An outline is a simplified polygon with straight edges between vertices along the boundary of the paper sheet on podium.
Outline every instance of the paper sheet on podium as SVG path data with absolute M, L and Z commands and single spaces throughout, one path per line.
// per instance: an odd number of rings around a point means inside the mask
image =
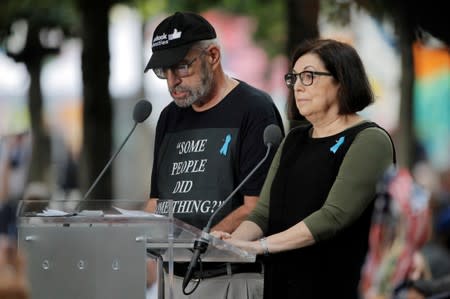
M 128 210 L 116 207 L 112 207 L 121 213 L 122 215 L 132 217 L 138 217 L 149 216 L 158 217 L 162 217 L 164 216 L 139 210 Z
M 46 209 L 41 212 L 36 214 L 37 216 L 46 217 L 63 216 L 69 216 L 74 214 L 72 213 L 68 213 L 60 210 L 50 209 Z

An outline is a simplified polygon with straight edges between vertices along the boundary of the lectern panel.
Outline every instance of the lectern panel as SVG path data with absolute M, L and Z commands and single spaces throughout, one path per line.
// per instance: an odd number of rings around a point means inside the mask
M 138 227 L 79 225 L 64 226 L 23 227 L 19 232 L 19 245 L 27 255 L 27 269 L 34 299 L 62 298 L 69 299 L 78 299 L 95 298 L 102 299 L 145 298 L 146 282 L 145 262 L 146 255 L 145 242 L 135 240 L 144 234 L 144 227 Z

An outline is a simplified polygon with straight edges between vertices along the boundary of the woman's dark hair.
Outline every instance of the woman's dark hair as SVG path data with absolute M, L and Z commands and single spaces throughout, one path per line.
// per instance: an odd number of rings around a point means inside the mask
M 296 61 L 302 56 L 308 53 L 316 54 L 322 61 L 327 71 L 331 73 L 335 79 L 341 84 L 338 92 L 339 110 L 339 114 L 348 114 L 357 112 L 362 110 L 366 107 L 374 102 L 374 96 L 361 59 L 355 49 L 351 46 L 345 43 L 330 39 L 316 39 L 303 41 L 293 53 L 291 68 L 295 65 Z

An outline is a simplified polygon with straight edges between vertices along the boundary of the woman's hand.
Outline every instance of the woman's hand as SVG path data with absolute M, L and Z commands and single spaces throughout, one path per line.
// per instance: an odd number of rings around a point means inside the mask
M 250 253 L 257 254 L 255 255 L 261 254 L 263 253 L 263 249 L 259 241 L 249 241 L 239 240 L 234 238 L 230 238 L 225 240 L 226 242 L 231 244 L 232 245 Z
M 228 243 L 238 248 L 253 254 L 263 254 L 264 250 L 259 240 L 259 238 L 263 237 L 263 232 L 259 226 L 255 223 L 251 221 L 245 220 L 239 226 L 232 234 L 224 231 L 212 231 L 211 235 Z
M 231 238 L 231 234 L 228 233 L 223 231 L 214 231 L 210 233 L 212 235 L 217 238 L 222 240 L 226 240 L 230 238 Z
M 263 253 L 263 250 L 259 242 L 260 241 L 246 241 L 237 239 L 232 237 L 229 233 L 221 231 L 214 231 L 210 234 L 217 238 L 223 240 L 232 245 L 238 248 L 251 253 L 255 254 L 259 254 Z

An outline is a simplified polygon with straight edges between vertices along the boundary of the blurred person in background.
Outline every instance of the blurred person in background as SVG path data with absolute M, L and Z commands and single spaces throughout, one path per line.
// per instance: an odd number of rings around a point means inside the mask
M 311 124 L 301 125 L 291 130 L 275 155 L 257 205 L 249 217 L 230 235 L 226 232 L 212 232 L 217 236 L 245 250 L 265 256 L 264 298 L 298 298 L 307 299 L 338 298 L 355 299 L 359 298 L 358 286 L 361 270 L 368 248 L 368 239 L 377 183 L 387 168 L 395 162 L 394 148 L 389 134 L 376 124 L 364 119 L 357 113 L 373 102 L 374 98 L 362 61 L 353 47 L 335 40 L 319 39 L 303 42 L 294 53 L 290 72 L 284 76 L 287 86 L 293 90 L 295 103 L 299 112 Z
M 450 298 L 450 203 L 440 203 L 445 206 L 437 208 L 433 211 L 433 228 L 431 240 L 427 242 L 418 254 L 421 257 L 416 265 L 420 274 L 412 277 L 399 287 L 399 292 L 403 291 L 404 296 L 401 298 L 410 299 L 423 299 L 428 298 L 439 299 Z
M 25 261 L 23 256 L 18 251 L 14 243 L 14 241 L 9 239 L 5 236 L 0 236 L 0 299 L 29 299 L 29 289 L 26 277 L 25 268 Z
M 415 181 L 410 171 L 405 168 L 396 169 L 391 167 L 380 181 L 377 187 L 378 194 L 375 204 L 375 209 L 372 219 L 369 241 L 370 246 L 363 269 L 360 289 L 364 299 L 399 299 L 399 288 L 407 279 L 429 279 L 431 274 L 426 260 L 419 251 L 428 240 L 430 235 L 430 211 L 429 207 L 430 197 L 430 192 Z
M 450 191 L 450 171 L 447 171 L 440 174 L 438 181 L 440 185 L 433 194 L 431 198 L 431 202 L 430 206 L 431 210 L 431 233 L 430 240 L 425 244 L 421 250 L 421 253 L 429 266 L 432 278 L 437 279 L 450 274 Z
M 30 162 L 31 148 L 31 135 L 27 132 L 24 132 L 16 134 L 10 135 L 0 138 L 0 234 L 6 234 L 15 237 L 17 233 L 16 222 L 16 212 L 19 201 L 22 199 L 26 186 Z
M 438 279 L 433 279 L 427 280 L 421 279 L 410 282 L 408 286 L 408 290 L 402 297 L 398 297 L 398 299 L 446 299 L 450 298 L 450 275 L 446 275 Z

